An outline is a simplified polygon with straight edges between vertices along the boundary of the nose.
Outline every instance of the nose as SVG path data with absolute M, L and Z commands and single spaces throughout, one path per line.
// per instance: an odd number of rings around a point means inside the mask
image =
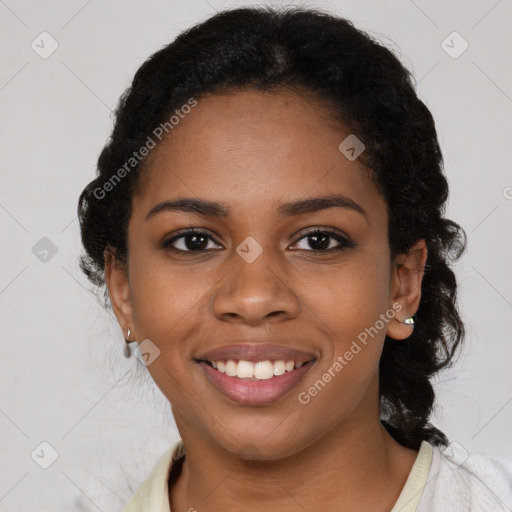
M 213 302 L 213 310 L 218 319 L 226 321 L 256 326 L 273 321 L 280 321 L 289 320 L 297 317 L 300 310 L 300 302 L 298 297 L 291 288 L 286 273 L 279 266 L 274 264 L 271 266 L 264 252 L 253 262 L 249 263 L 236 255 L 237 259 L 223 281 L 223 286 L 216 291 Z

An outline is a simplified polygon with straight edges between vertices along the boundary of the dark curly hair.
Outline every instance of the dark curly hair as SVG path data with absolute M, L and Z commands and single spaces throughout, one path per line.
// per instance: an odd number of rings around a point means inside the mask
M 363 141 L 366 147 L 360 159 L 376 186 L 387 202 L 389 218 L 388 235 L 391 257 L 405 253 L 420 239 L 426 239 L 428 254 L 422 285 L 422 295 L 413 333 L 404 342 L 386 338 L 379 368 L 381 422 L 402 445 L 417 448 L 423 439 L 445 446 L 449 441 L 444 433 L 429 423 L 435 397 L 430 377 L 451 364 L 464 335 L 464 327 L 456 306 L 456 278 L 449 265 L 461 256 L 466 246 L 466 234 L 458 224 L 444 217 L 448 186 L 442 167 L 443 161 L 432 114 L 415 93 L 412 76 L 393 53 L 368 34 L 356 29 L 350 21 L 316 9 L 291 7 L 281 9 L 268 7 L 239 8 L 221 12 L 181 33 L 174 41 L 152 55 L 138 69 L 131 85 L 122 95 L 117 106 L 113 131 L 98 160 L 98 176 L 86 186 L 79 198 L 78 209 L 82 242 L 86 252 L 80 256 L 80 268 L 96 287 L 104 287 L 105 306 L 110 306 L 104 277 L 104 250 L 111 250 L 122 265 L 127 263 L 127 227 L 131 212 L 131 199 L 141 182 L 147 160 L 143 158 L 114 182 L 115 175 L 147 142 L 155 129 L 192 98 L 253 88 L 270 92 L 283 88 L 313 95 L 334 119 Z

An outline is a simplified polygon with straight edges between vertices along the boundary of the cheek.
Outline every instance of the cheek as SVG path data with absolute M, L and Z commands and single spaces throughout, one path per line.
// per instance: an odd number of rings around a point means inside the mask
M 191 358 L 191 353 L 200 340 L 199 330 L 205 318 L 202 312 L 208 299 L 207 290 L 213 288 L 215 281 L 203 275 L 202 279 L 184 267 L 177 269 L 154 259 L 146 259 L 145 265 L 133 266 L 138 270 L 130 277 L 132 294 L 133 314 L 139 340 L 149 339 L 156 347 L 155 352 L 159 355 L 146 367 L 155 383 L 177 410 L 186 409 L 190 402 L 197 402 L 199 397 L 194 396 L 194 390 L 188 385 L 196 368 Z
M 378 393 L 378 367 L 386 329 L 381 317 L 388 309 L 389 297 L 388 283 L 389 279 L 389 268 L 380 260 L 373 258 L 367 258 L 353 261 L 327 276 L 320 274 L 314 294 L 309 294 L 311 301 L 309 305 L 321 321 L 318 325 L 329 334 L 330 342 L 329 354 L 325 351 L 323 360 L 313 380 L 300 390 L 299 402 L 307 407 L 312 422 L 316 423 L 316 418 L 325 417 L 325 409 L 329 408 L 329 418 L 324 420 L 333 425 L 348 415 L 364 402 L 370 409 L 369 401 L 374 401 Z
M 375 326 L 381 332 L 377 337 L 384 337 L 385 330 L 379 320 L 381 314 L 385 313 L 389 306 L 389 269 L 382 260 L 370 257 L 356 258 L 337 268 L 326 269 L 317 273 L 314 279 L 308 279 L 304 289 L 309 290 L 306 296 L 308 305 L 321 321 L 320 327 L 327 329 L 333 342 L 333 352 L 338 354 L 347 350 L 353 340 L 357 339 L 363 333 Z
M 191 265 L 173 266 L 160 256 L 146 255 L 141 251 L 139 255 L 133 254 L 132 275 L 130 275 L 134 321 L 137 327 L 137 335 L 140 340 L 149 339 L 159 349 L 158 357 L 148 366 L 148 370 L 157 385 L 173 404 L 179 408 L 181 403 L 186 408 L 187 401 L 199 399 L 190 395 L 194 390 L 187 385 L 199 369 L 192 359 L 194 352 L 205 345 L 204 335 L 211 332 L 208 328 L 215 320 L 209 312 L 211 308 L 212 293 L 222 280 L 227 270 L 204 266 L 200 269 Z
M 199 270 L 187 265 L 178 266 L 172 265 L 160 256 L 156 258 L 142 254 L 140 257 L 134 256 L 133 275 L 130 276 L 134 316 L 138 332 L 148 338 L 157 340 L 164 347 L 172 346 L 179 350 L 179 342 L 184 339 L 184 331 L 191 326 L 200 324 L 203 315 L 200 314 L 209 298 L 209 291 L 214 289 L 215 284 L 219 279 L 215 270 Z M 143 262 L 138 264 L 137 259 Z

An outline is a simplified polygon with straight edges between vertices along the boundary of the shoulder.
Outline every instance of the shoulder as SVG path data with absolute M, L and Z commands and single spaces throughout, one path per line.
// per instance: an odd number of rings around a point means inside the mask
M 170 472 L 175 461 L 184 455 L 184 447 L 182 441 L 180 440 L 165 451 L 156 464 L 152 472 L 148 478 L 142 482 L 123 510 L 123 512 L 170 512 L 168 496 L 168 480 Z
M 123 510 L 123 512 L 140 512 L 144 510 L 145 506 L 144 504 L 149 493 L 150 483 L 150 477 L 140 484 L 136 491 L 131 498 Z
M 417 512 L 437 510 L 445 510 L 451 512 L 484 512 L 512 511 L 512 462 L 490 456 L 479 454 L 469 454 L 458 442 L 452 442 L 446 447 L 433 446 L 433 458 L 427 482 Z

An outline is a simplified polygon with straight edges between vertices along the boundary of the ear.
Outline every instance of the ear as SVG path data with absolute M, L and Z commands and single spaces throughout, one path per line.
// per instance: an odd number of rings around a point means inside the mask
M 391 319 L 387 325 L 386 334 L 391 338 L 399 340 L 409 337 L 413 331 L 414 325 L 404 324 L 405 319 L 414 315 L 419 307 L 421 296 L 421 287 L 427 255 L 427 247 L 424 239 L 420 239 L 406 254 L 397 255 L 393 264 L 391 284 L 391 303 L 394 304 L 393 309 L 397 312 L 394 318 Z
M 133 313 L 130 288 L 126 266 L 121 263 L 116 256 L 115 249 L 108 247 L 104 250 L 105 272 L 105 278 L 112 306 L 114 313 L 123 332 L 126 339 L 128 327 L 131 329 L 130 340 L 134 341 L 136 337 L 133 317 Z

